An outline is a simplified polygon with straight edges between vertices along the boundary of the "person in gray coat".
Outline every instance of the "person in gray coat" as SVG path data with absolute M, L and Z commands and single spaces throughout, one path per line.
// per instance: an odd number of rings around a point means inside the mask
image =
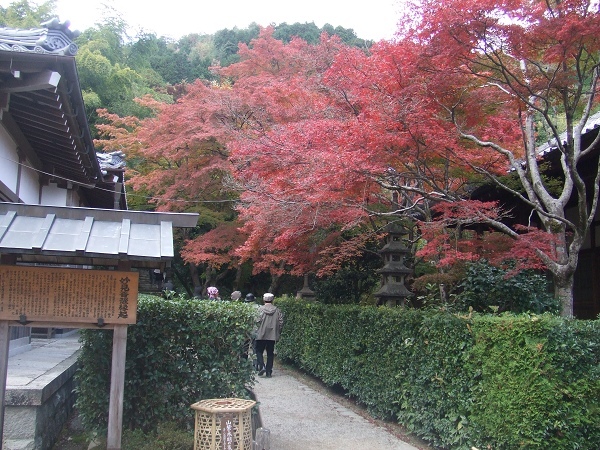
M 257 360 L 257 366 L 259 369 L 259 377 L 266 374 L 267 378 L 272 376 L 275 343 L 279 340 L 284 323 L 283 314 L 273 303 L 274 295 L 270 293 L 265 293 L 263 297 L 264 304 L 259 309 L 259 314 L 257 320 L 258 327 L 256 337 L 255 345 Z M 266 349 L 267 353 L 267 359 L 266 366 L 264 363 L 263 354 Z

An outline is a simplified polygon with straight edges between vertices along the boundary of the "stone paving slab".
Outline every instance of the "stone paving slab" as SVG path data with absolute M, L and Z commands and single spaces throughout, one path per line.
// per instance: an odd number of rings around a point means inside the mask
M 258 378 L 253 390 L 259 404 L 263 427 L 270 430 L 271 450 L 304 450 L 308 449 L 331 450 L 418 450 L 417 448 L 399 439 L 388 431 L 328 397 L 318 392 L 291 375 L 287 370 L 276 366 L 271 378 Z
M 80 349 L 79 334 L 77 333 L 62 338 L 46 339 L 36 339 L 32 350 L 9 357 L 7 380 L 7 388 L 14 387 L 26 387 L 31 384 L 64 361 L 72 357 Z
M 28 450 L 36 448 L 47 448 L 46 443 L 52 443 L 65 422 L 74 401 L 73 390 L 74 386 L 72 378 L 77 368 L 77 357 L 80 349 L 79 334 L 75 332 L 67 336 L 50 339 L 32 339 L 30 350 L 8 357 L 7 384 L 5 395 L 5 406 L 4 439 L 3 448 L 10 450 Z

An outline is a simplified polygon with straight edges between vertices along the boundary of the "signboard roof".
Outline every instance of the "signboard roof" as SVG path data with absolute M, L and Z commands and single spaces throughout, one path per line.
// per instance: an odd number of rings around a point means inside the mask
M 144 212 L 30 205 L 10 203 L 0 203 L 0 254 L 18 254 L 21 262 L 40 263 L 104 265 L 115 265 L 121 260 L 131 261 L 133 267 L 155 267 L 156 263 L 170 260 L 174 257 L 173 234 L 173 227 L 194 227 L 198 219 L 198 214 Z

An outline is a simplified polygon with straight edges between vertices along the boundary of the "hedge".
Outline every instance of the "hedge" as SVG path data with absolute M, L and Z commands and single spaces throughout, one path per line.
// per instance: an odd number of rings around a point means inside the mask
M 160 423 L 173 422 L 190 428 L 193 418 L 191 404 L 202 399 L 228 397 L 248 398 L 247 386 L 253 381 L 251 362 L 240 358 L 242 348 L 253 326 L 255 310 L 253 306 L 241 303 L 198 300 L 167 300 L 141 294 L 138 303 L 137 324 L 128 327 L 123 414 L 123 427 L 148 431 L 156 430 Z M 81 367 L 75 375 L 78 384 L 76 405 L 86 430 L 103 431 L 107 427 L 112 345 L 112 330 L 82 330 L 82 348 L 79 358 Z
M 284 311 L 286 322 L 281 341 L 277 345 L 278 356 L 317 376 L 330 386 L 338 386 L 364 405 L 376 417 L 395 420 L 434 445 L 449 449 L 582 449 L 597 450 L 600 446 L 600 321 L 576 321 L 549 315 L 458 316 L 447 313 L 397 308 L 325 305 L 281 298 L 276 304 Z

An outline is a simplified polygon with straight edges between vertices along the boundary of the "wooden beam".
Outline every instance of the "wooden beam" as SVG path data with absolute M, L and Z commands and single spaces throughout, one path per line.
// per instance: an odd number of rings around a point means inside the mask
M 132 261 L 128 260 L 120 259 L 118 263 L 117 267 L 119 271 L 131 271 L 132 265 Z
M 0 109 L 4 111 L 8 111 L 10 99 L 10 94 L 6 93 L 0 93 Z
M 61 78 L 60 73 L 48 70 L 46 71 L 40 72 L 24 76 L 20 79 L 15 78 L 5 81 L 0 87 L 0 92 L 4 93 L 23 92 L 50 89 L 56 89 Z
M 113 332 L 113 342 L 110 391 L 107 445 L 107 450 L 121 450 L 124 388 L 127 334 L 127 325 L 116 325 Z
M 0 256 L 0 264 L 3 265 L 15 265 L 19 256 L 16 254 L 10 254 L 2 253 Z
M 1 407 L 0 416 L 0 443 L 4 442 L 3 441 L 4 415 L 5 411 L 5 396 L 7 380 L 7 373 L 9 354 L 9 346 L 10 336 L 9 321 L 2 320 L 4 321 L 0 321 L 0 403 Z

